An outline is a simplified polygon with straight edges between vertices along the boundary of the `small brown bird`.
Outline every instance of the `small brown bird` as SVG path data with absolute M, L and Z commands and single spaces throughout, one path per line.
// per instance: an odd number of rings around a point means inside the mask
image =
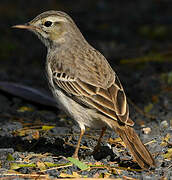
M 145 169 L 155 165 L 154 159 L 133 129 L 134 122 L 129 117 L 129 110 L 124 90 L 117 76 L 103 55 L 95 49 L 86 41 L 74 22 L 66 13 L 58 11 L 48 11 L 39 15 L 25 25 L 17 25 L 12 27 L 16 28 L 27 29 L 33 32 L 38 36 L 48 49 L 46 65 L 47 75 L 50 86 L 54 96 L 56 98 L 59 108 L 63 109 L 70 116 L 79 124 L 81 131 L 77 146 L 75 150 L 74 157 L 77 158 L 80 145 L 81 139 L 85 131 L 85 126 L 95 128 L 102 128 L 101 138 L 107 125 L 108 126 L 113 129 L 122 139 L 141 168 L 145 168 Z

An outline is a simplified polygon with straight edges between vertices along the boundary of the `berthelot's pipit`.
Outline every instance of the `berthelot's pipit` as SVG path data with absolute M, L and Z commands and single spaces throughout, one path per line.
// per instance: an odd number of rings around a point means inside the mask
M 113 129 L 122 139 L 141 168 L 148 168 L 155 165 L 154 159 L 140 139 L 132 127 L 134 123 L 129 117 L 129 110 L 124 90 L 116 74 L 111 67 L 104 56 L 90 45 L 86 41 L 74 22 L 66 13 L 58 11 L 48 11 L 39 15 L 27 24 L 12 26 L 16 28 L 27 29 L 33 32 L 38 36 L 48 49 L 46 64 L 47 75 L 51 90 L 58 103 L 59 108 L 61 108 L 77 122 L 81 130 L 81 131 L 77 146 L 75 150 L 74 157 L 77 158 L 81 139 L 85 131 L 85 127 L 102 128 L 103 132 L 107 126 Z

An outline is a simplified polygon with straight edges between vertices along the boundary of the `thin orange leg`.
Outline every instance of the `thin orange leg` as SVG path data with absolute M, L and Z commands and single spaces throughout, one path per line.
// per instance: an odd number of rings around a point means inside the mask
M 107 128 L 105 127 L 103 127 L 101 133 L 99 137 L 98 142 L 94 149 L 93 154 L 97 152 L 99 150 L 102 138 L 104 135 Z
M 81 140 L 85 132 L 85 129 L 81 129 L 80 135 L 78 140 L 77 145 L 75 149 L 75 151 L 73 155 L 73 159 L 74 158 L 78 159 L 78 153 L 80 146 Z

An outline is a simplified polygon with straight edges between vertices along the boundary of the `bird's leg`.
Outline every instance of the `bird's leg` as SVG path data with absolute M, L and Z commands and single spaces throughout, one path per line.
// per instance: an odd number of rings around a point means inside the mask
M 103 127 L 100 135 L 96 146 L 95 147 L 93 153 L 94 154 L 99 150 L 102 138 L 104 135 L 107 128 L 105 127 Z
M 83 136 L 85 132 L 85 128 L 81 128 L 80 135 L 78 140 L 77 145 L 75 149 L 75 151 L 73 155 L 73 159 L 74 158 L 78 159 L 78 152 L 79 150 L 82 137 Z

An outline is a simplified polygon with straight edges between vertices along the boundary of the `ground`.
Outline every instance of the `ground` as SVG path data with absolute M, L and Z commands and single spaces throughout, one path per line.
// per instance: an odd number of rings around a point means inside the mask
M 28 178 L 53 179 L 61 177 L 87 177 L 135 179 L 172 179 L 172 64 L 172 38 L 171 34 L 172 26 L 172 14 L 171 10 L 172 4 L 170 0 L 157 0 L 117 1 L 90 0 L 86 1 L 80 0 L 74 1 L 60 0 L 38 1 L 30 0 L 26 8 L 26 2 L 18 0 L 13 2 L 1 0 L 0 5 L 0 34 L 0 107 L 0 175 L 1 179 L 15 178 L 24 179 Z M 45 75 L 44 64 L 45 66 L 46 49 L 36 37 L 29 32 L 11 29 L 12 25 L 24 23 L 30 20 L 40 13 L 49 9 L 61 10 L 66 12 L 71 15 L 90 44 L 100 51 L 108 60 L 113 68 L 117 73 L 123 85 L 127 95 L 130 108 L 130 116 L 135 123 L 134 127 L 141 138 L 155 158 L 157 166 L 147 171 L 140 169 L 129 154 L 123 143 L 112 130 L 108 130 L 103 139 L 99 152 L 94 155 L 91 154 L 97 141 L 100 131 L 91 129 L 87 129 L 82 141 L 79 156 L 80 161 L 76 161 L 71 158 L 77 142 L 79 131 L 78 126 L 74 124 L 72 120 L 54 106 L 54 102 L 49 91 Z M 37 89 L 38 93 L 34 93 L 33 89 Z M 47 93 L 50 98 L 46 98 Z

